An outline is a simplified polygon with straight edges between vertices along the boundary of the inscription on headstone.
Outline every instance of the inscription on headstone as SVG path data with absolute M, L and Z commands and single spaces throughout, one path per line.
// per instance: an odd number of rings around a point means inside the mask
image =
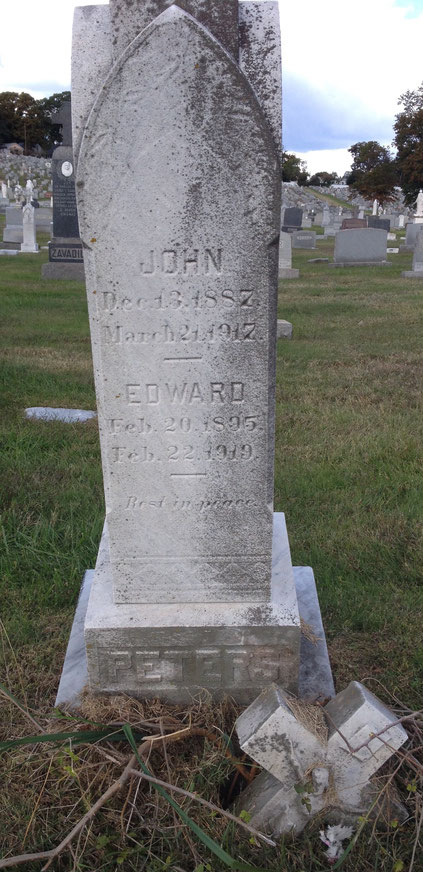
M 278 155 L 243 76 L 191 17 L 175 7 L 161 14 L 152 29 L 139 36 L 120 65 L 119 76 L 110 77 L 91 115 L 78 161 L 81 230 L 97 293 L 89 298 L 92 315 L 98 325 L 102 372 L 108 374 L 101 384 L 103 413 L 99 414 L 108 489 L 110 546 L 116 602 L 231 601 L 265 601 L 270 595 L 273 473 L 272 419 L 269 415 L 269 393 L 273 382 L 276 285 L 269 298 L 268 255 L 274 240 L 271 268 L 277 275 L 277 240 L 279 225 Z M 117 138 L 124 143 L 120 192 L 110 190 Z M 190 101 L 207 68 L 219 87 L 201 88 L 201 100 Z M 166 87 L 159 102 L 155 96 L 163 56 L 168 57 Z M 118 229 L 110 217 L 124 209 L 126 221 Z M 181 99 L 187 108 L 183 127 L 180 122 Z M 149 155 L 148 167 L 140 158 L 141 151 Z M 138 112 L 131 112 L 136 92 Z M 225 118 L 234 112 L 229 130 Z M 235 206 L 239 220 L 232 221 Z
M 53 179 L 53 237 L 49 245 L 49 263 L 44 265 L 42 269 L 43 278 L 63 279 L 70 278 L 84 278 L 82 247 L 79 237 L 79 228 L 75 188 L 75 170 L 72 146 L 71 103 L 68 101 L 63 103 L 59 111 L 54 114 L 54 121 L 62 127 L 62 145 L 57 147 L 53 153 L 51 170 Z

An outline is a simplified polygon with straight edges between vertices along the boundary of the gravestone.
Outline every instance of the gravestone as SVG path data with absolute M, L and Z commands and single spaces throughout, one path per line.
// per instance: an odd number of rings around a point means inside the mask
M 327 227 L 331 222 L 331 215 L 329 207 L 324 207 L 323 210 L 322 217 L 322 221 L 321 223 L 323 227 Z
M 390 231 L 390 220 L 388 219 L 371 216 L 369 216 L 367 220 L 367 226 L 370 228 L 383 230 Z
M 316 232 L 308 230 L 302 230 L 298 231 L 292 231 L 292 247 L 298 249 L 315 249 L 316 245 Z
M 52 160 L 53 192 L 53 237 L 49 245 L 49 262 L 42 267 L 42 277 L 49 279 L 84 279 L 84 273 L 82 245 L 79 235 L 78 217 L 76 204 L 74 159 L 72 147 L 71 106 L 70 101 L 66 101 L 54 116 L 54 122 L 62 126 L 62 145 L 57 147 L 53 153 Z
M 414 216 L 414 224 L 423 224 L 423 190 L 420 190 L 417 197 L 416 206 L 416 212 Z
M 282 232 L 291 232 L 297 229 L 301 229 L 303 218 L 303 210 L 297 207 L 289 207 L 284 210 Z
M 278 3 L 182 2 L 181 7 L 164 2 L 132 3 L 116 0 L 107 7 L 84 7 L 75 11 L 72 95 L 74 103 L 78 209 L 89 305 L 106 501 L 106 520 L 85 621 L 89 681 L 92 690 L 187 701 L 198 688 L 205 688 L 216 698 L 228 693 L 241 702 L 250 701 L 267 681 L 278 680 L 291 690 L 299 684 L 300 622 L 296 583 L 309 601 L 314 582 L 311 569 L 292 568 L 284 518 L 273 514 L 273 473 L 278 241 L 280 226 L 280 47 Z M 119 185 L 110 183 L 119 167 Z
M 417 239 L 420 234 L 422 230 L 422 225 L 409 222 L 406 225 L 406 231 L 405 244 L 400 247 L 400 251 L 413 251 L 417 241 Z M 6 210 L 6 216 L 8 211 Z
M 290 233 L 281 232 L 279 244 L 279 279 L 291 279 L 299 277 L 299 269 L 292 269 L 292 238 Z
M 334 263 L 329 266 L 343 266 L 372 265 L 387 266 L 391 264 L 386 260 L 387 250 L 387 234 L 386 230 L 370 228 L 368 229 L 362 229 L 342 230 L 338 232 L 335 239 Z
M 423 279 L 423 227 L 417 237 L 414 251 L 413 262 L 411 271 L 403 271 L 401 276 L 408 278 L 416 278 Z
M 362 218 L 348 218 L 343 220 L 341 226 L 340 230 L 355 229 L 362 229 L 367 227 L 367 219 Z
M 29 200 L 23 208 L 23 241 L 21 245 L 21 253 L 34 253 L 38 252 L 38 244 L 36 243 L 35 210 L 30 201 Z
M 6 225 L 3 232 L 3 242 L 23 243 L 22 211 L 22 208 L 18 205 L 6 207 Z

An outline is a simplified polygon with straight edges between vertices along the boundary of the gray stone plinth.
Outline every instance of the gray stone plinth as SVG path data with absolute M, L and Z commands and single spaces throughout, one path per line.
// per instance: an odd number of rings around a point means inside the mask
M 418 279 L 423 279 L 423 271 L 414 271 L 410 270 L 412 271 L 402 271 L 401 276 L 405 278 Z
M 278 319 L 277 324 L 277 338 L 279 339 L 283 338 L 284 339 L 292 339 L 293 331 L 293 327 L 291 323 L 287 321 L 282 319 Z
M 274 516 L 272 564 L 272 590 L 270 602 L 215 602 L 120 604 L 114 602 L 107 529 L 102 536 L 85 626 L 85 634 L 91 690 L 95 692 L 124 693 L 142 698 L 157 697 L 178 703 L 188 701 L 197 690 L 205 689 L 218 699 L 227 693 L 242 704 L 250 702 L 266 683 L 277 680 L 290 689 L 298 686 L 300 635 L 300 625 L 296 593 L 284 516 L 279 513 Z
M 13 256 L 19 254 L 17 253 L 21 253 L 17 250 L 13 249 L 1 249 L 0 252 L 0 256 Z
M 25 409 L 25 414 L 26 418 L 47 421 L 59 421 L 67 423 L 80 423 L 97 417 L 97 413 L 93 411 L 61 408 L 39 407 L 33 407 Z
M 299 269 L 289 268 L 279 268 L 279 271 L 278 275 L 279 279 L 294 279 L 299 278 L 300 273 Z
M 328 266 L 332 268 L 357 267 L 391 267 L 392 263 L 387 261 L 375 262 L 365 261 L 361 262 L 353 261 L 348 262 L 338 263 L 329 263 Z
M 83 263 L 49 262 L 42 266 L 42 277 L 46 279 L 63 280 L 73 280 L 84 281 L 85 277 Z
M 299 697 L 309 701 L 324 700 L 334 695 L 334 689 L 332 675 L 323 628 L 313 570 L 309 567 L 294 567 L 293 571 L 296 590 L 299 614 L 302 620 L 318 641 L 312 641 L 302 632 L 300 644 L 300 661 L 298 691 Z M 83 631 L 89 598 L 95 575 L 94 570 L 90 570 L 85 573 L 65 660 L 56 701 L 56 705 L 76 706 L 82 692 L 88 681 L 87 659 Z M 159 682 L 157 681 L 157 693 L 152 695 L 159 695 Z

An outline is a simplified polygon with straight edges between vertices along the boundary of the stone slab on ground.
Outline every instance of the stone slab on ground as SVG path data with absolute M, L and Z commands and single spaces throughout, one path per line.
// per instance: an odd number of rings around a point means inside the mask
M 391 267 L 392 263 L 387 261 L 375 262 L 371 262 L 365 261 L 361 262 L 355 261 L 348 261 L 350 262 L 336 263 L 329 263 L 328 267 L 335 268 L 352 267 L 350 266 L 358 267 Z
M 409 271 L 402 271 L 401 276 L 405 278 L 418 279 L 423 279 L 423 271 L 418 272 L 416 271 L 411 270 Z
M 25 417 L 29 419 L 34 419 L 46 421 L 59 421 L 67 423 L 80 423 L 97 417 L 97 413 L 94 411 L 60 408 L 42 407 L 30 407 L 25 410 Z
M 291 268 L 279 268 L 278 279 L 294 279 L 299 278 L 300 273 L 299 269 Z
M 293 567 L 300 616 L 319 640 L 317 644 L 309 641 L 304 634 L 301 635 L 299 684 L 298 691 L 299 698 L 307 700 L 325 700 L 335 694 L 332 674 L 322 622 L 315 581 L 312 569 L 308 567 Z M 80 702 L 82 694 L 88 683 L 88 672 L 84 633 L 84 627 L 88 604 L 94 577 L 94 570 L 88 570 L 84 575 L 62 672 L 55 705 L 63 707 L 76 708 Z
M 329 258 L 310 258 L 312 259 L 308 259 L 308 263 L 313 263 L 311 264 L 318 263 L 329 263 Z
M 283 319 L 278 319 L 277 324 L 277 340 L 282 338 L 287 339 L 292 339 L 293 331 L 293 327 L 291 323 Z
M 20 251 L 15 249 L 1 249 L 0 252 L 0 256 L 12 256 L 16 255 L 21 252 Z

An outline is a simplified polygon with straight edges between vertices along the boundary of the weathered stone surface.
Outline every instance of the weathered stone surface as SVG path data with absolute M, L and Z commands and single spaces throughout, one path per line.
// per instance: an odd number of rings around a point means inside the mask
M 402 725 L 396 723 L 397 717 L 359 682 L 351 682 L 349 686 L 326 705 L 325 710 L 329 731 L 327 755 L 335 778 L 337 793 L 341 803 L 351 807 L 359 807 L 361 802 L 361 794 L 372 776 L 409 738 Z M 361 747 L 373 734 L 377 734 L 391 724 L 393 725 L 378 738 L 374 738 L 366 747 Z
M 264 685 L 272 681 L 281 681 L 289 690 L 298 687 L 300 644 L 300 624 L 294 579 L 284 516 L 277 513 L 274 518 L 272 585 L 271 597 L 267 604 L 245 603 L 187 603 L 131 605 L 114 604 L 107 531 L 103 534 L 85 625 L 85 636 L 91 689 L 95 692 L 122 692 L 142 698 L 157 697 L 171 701 L 188 702 L 197 690 L 206 689 L 217 699 L 227 693 L 242 704 L 251 702 Z
M 312 641 L 301 631 L 298 694 L 300 699 L 326 701 L 328 697 L 335 695 L 331 670 L 313 572 L 310 567 L 293 567 L 294 580 L 300 617 L 302 622 L 306 623 L 309 632 L 313 633 L 316 638 Z M 77 706 L 79 700 L 88 679 L 87 660 L 84 639 L 84 627 L 89 597 L 95 574 L 93 570 L 88 570 L 85 574 L 83 581 L 56 701 L 56 705 L 64 705 Z M 287 542 L 287 534 L 277 514 L 275 520 L 275 537 L 282 545 L 279 556 L 274 554 L 273 573 L 275 577 L 274 588 L 281 590 L 279 596 L 286 596 L 280 583 L 276 583 L 276 567 L 279 562 L 281 578 L 286 577 L 289 570 L 289 552 L 283 546 L 283 541 Z M 255 629 L 256 644 L 258 642 L 260 630 Z M 251 702 L 252 697 L 246 697 L 241 690 L 245 702 Z M 171 691 L 173 700 L 178 698 L 177 691 Z M 184 693 L 185 698 L 189 698 L 186 689 Z M 144 640 L 140 630 L 140 640 Z
M 327 703 L 323 710 L 304 709 L 293 701 L 295 716 L 290 706 L 290 699 L 280 687 L 270 686 L 242 714 L 236 724 L 241 746 L 252 758 L 266 769 L 240 796 L 236 805 L 238 814 L 242 809 L 250 813 L 252 825 L 271 832 L 277 836 L 290 831 L 300 832 L 315 814 L 332 809 L 332 814 L 340 820 L 366 813 L 378 795 L 370 780 L 377 771 L 408 739 L 407 734 L 394 715 L 372 694 L 361 684 L 352 681 L 348 688 Z M 317 716 L 323 712 L 327 723 L 326 737 Z M 377 739 L 371 737 L 384 731 Z M 394 817 L 399 812 L 396 803 Z M 385 813 L 390 811 L 386 802 Z
M 293 334 L 293 328 L 292 323 L 282 319 L 278 319 L 277 324 L 277 338 L 291 339 Z
M 337 264 L 349 263 L 347 264 L 379 263 L 386 262 L 387 244 L 387 233 L 385 230 L 373 229 L 363 229 L 343 230 L 337 233 L 335 241 L 334 262 Z
M 254 90 L 262 107 L 279 150 L 282 151 L 282 70 L 281 65 L 279 3 L 256 0 L 239 3 L 239 60 L 240 66 Z
M 73 26 L 72 67 L 72 125 L 74 158 L 77 165 L 81 140 L 84 128 L 95 98 L 99 91 L 113 63 L 112 34 L 109 5 L 95 5 L 75 8 Z M 115 167 L 115 174 L 119 171 L 119 167 Z
M 87 248 L 85 261 L 95 361 L 115 602 L 267 601 L 269 597 L 272 520 L 273 458 L 272 438 L 275 335 L 268 334 L 268 323 L 276 325 L 277 240 L 279 229 L 278 155 L 259 106 L 239 69 L 194 19 L 174 7 L 167 10 L 132 43 L 105 84 L 92 111 L 79 155 L 78 176 L 81 236 Z M 110 182 L 116 165 L 123 167 L 119 191 Z M 113 217 L 125 210 L 125 224 L 118 228 Z
M 229 53 L 238 61 L 238 0 L 209 0 L 178 0 L 178 6 L 198 20 L 200 24 L 207 28 Z M 110 0 L 113 45 L 114 57 L 118 57 L 133 39 L 162 12 L 174 4 L 174 0 L 146 0 L 134 4 L 133 0 Z
M 303 779 L 306 773 L 319 758 L 325 758 L 325 741 L 312 734 L 305 724 L 298 720 L 289 705 L 289 698 L 280 686 L 274 684 L 265 689 L 261 694 L 240 716 L 235 724 L 241 748 L 259 764 L 281 782 L 287 790 Z

